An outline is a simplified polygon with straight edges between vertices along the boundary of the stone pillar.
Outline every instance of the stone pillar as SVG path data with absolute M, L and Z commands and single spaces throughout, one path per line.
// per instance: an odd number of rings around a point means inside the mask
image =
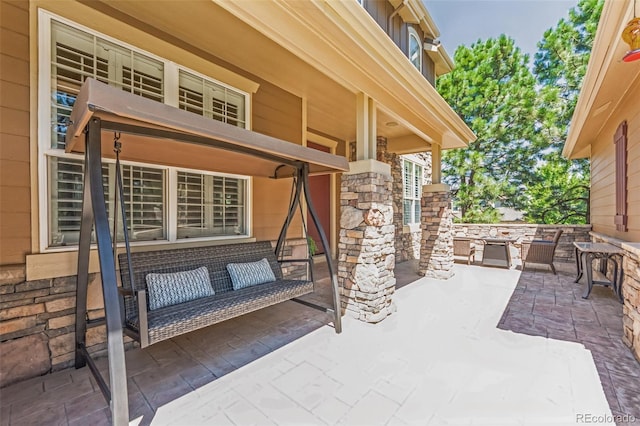
M 421 203 L 422 213 L 422 234 L 421 253 L 418 272 L 422 275 L 440 279 L 448 279 L 454 275 L 453 238 L 453 217 L 450 191 L 448 185 L 440 184 L 424 185 Z
M 351 171 L 342 175 L 340 202 L 341 206 L 340 227 L 338 250 L 338 281 L 340 286 L 342 305 L 347 314 L 363 321 L 375 323 L 381 321 L 395 310 L 392 300 L 396 281 L 394 276 L 395 258 L 393 212 L 391 197 L 392 184 L 389 166 L 373 159 L 350 163 Z
M 623 341 L 629 347 L 636 358 L 640 361 L 640 253 L 628 251 L 624 255 L 623 266 L 624 273 L 623 277 L 622 290 L 624 298 L 623 315 Z

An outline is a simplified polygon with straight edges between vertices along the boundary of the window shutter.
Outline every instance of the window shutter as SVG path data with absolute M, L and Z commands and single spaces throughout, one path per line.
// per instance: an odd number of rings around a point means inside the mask
M 628 230 L 627 223 L 628 216 L 627 213 L 627 122 L 623 121 L 616 131 L 614 138 L 616 161 L 615 159 L 616 173 L 616 213 L 614 221 L 615 222 L 617 231 L 625 232 Z
M 245 215 L 244 211 L 245 197 L 244 180 L 227 177 L 206 175 L 196 173 L 178 172 L 178 238 L 231 235 L 244 234 L 245 222 Z
M 122 167 L 124 196 L 128 222 L 127 227 L 132 235 L 132 239 L 136 241 L 161 239 L 165 237 L 164 232 L 164 170 L 125 165 Z

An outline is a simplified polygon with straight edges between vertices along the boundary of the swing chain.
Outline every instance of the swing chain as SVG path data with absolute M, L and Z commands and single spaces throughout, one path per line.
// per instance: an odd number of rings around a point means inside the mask
M 120 154 L 122 146 L 122 144 L 120 141 L 121 133 L 119 132 L 114 132 L 114 152 L 117 156 Z

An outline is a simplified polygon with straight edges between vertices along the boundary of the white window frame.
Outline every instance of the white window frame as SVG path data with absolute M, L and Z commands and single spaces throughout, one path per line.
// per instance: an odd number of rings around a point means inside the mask
M 420 37 L 418 33 L 412 26 L 408 26 L 408 37 L 407 52 L 407 56 L 414 67 L 421 73 L 423 69 L 423 52 L 422 43 Z M 418 64 L 415 64 L 411 58 L 411 42 L 413 38 L 418 46 Z
M 251 236 L 252 228 L 251 218 L 252 214 L 251 196 L 253 178 L 246 176 L 211 172 L 205 170 L 189 169 L 145 163 L 121 161 L 124 164 L 165 170 L 165 189 L 166 240 L 132 242 L 131 245 L 152 245 L 190 241 L 226 240 L 247 238 Z M 51 84 L 51 24 L 54 20 L 78 30 L 83 31 L 124 48 L 156 60 L 164 64 L 164 104 L 179 107 L 178 91 L 179 72 L 181 70 L 227 88 L 244 96 L 245 128 L 251 130 L 251 95 L 247 92 L 159 56 L 43 9 L 38 9 L 38 127 L 37 131 L 38 141 L 38 180 L 39 242 L 40 252 L 60 252 L 77 250 L 77 245 L 49 247 L 50 208 L 49 201 L 50 187 L 48 161 L 49 157 L 63 157 L 84 160 L 83 155 L 71 154 L 51 147 L 51 95 L 52 91 Z M 177 239 L 177 170 L 245 180 L 245 234 L 229 236 L 201 237 L 184 239 Z M 104 164 L 114 160 L 103 159 Z
M 424 179 L 424 165 L 418 163 L 402 157 L 402 171 L 403 193 L 403 204 L 402 208 L 403 216 L 403 225 L 408 226 L 421 223 L 421 212 L 416 219 L 415 214 L 415 202 L 420 206 L 422 195 L 422 183 Z M 410 193 L 414 194 L 418 194 L 413 196 L 407 197 L 407 191 L 405 183 L 407 181 L 405 164 L 411 164 L 411 182 Z M 406 200 L 410 200 L 412 202 L 411 215 L 412 217 L 407 221 L 405 217 L 405 210 L 404 205 Z M 418 186 L 416 189 L 416 167 L 421 168 L 421 174 Z

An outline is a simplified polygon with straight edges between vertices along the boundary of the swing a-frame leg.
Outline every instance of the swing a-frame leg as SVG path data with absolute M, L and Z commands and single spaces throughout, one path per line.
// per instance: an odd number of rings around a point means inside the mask
M 113 425 L 124 425 L 129 423 L 127 382 L 121 317 L 113 249 L 104 197 L 101 157 L 101 120 L 95 117 L 90 120 L 85 133 L 85 165 L 82 216 L 78 255 L 78 266 L 76 300 L 76 343 L 75 366 L 79 368 L 87 365 L 94 376 L 103 394 L 110 405 Z M 89 261 L 92 227 L 94 227 L 99 261 L 105 311 L 110 388 L 90 357 L 86 345 L 87 315 L 87 295 L 89 271 Z
M 288 213 L 280 233 L 276 247 L 276 256 L 279 256 L 282 252 L 286 237 L 286 233 L 295 213 L 296 209 L 301 206 L 300 201 L 301 196 L 305 197 L 309 214 L 315 225 L 318 232 L 325 255 L 331 281 L 333 301 L 333 308 L 323 306 L 298 298 L 291 299 L 302 304 L 334 315 L 334 326 L 336 333 L 341 333 L 342 329 L 341 320 L 341 306 L 339 289 L 330 254 L 330 249 L 326 235 L 313 204 L 310 194 L 308 177 L 309 171 L 309 165 L 306 163 L 300 163 L 296 169 L 294 193 L 290 204 Z M 311 267 L 311 259 L 309 259 L 309 264 Z

